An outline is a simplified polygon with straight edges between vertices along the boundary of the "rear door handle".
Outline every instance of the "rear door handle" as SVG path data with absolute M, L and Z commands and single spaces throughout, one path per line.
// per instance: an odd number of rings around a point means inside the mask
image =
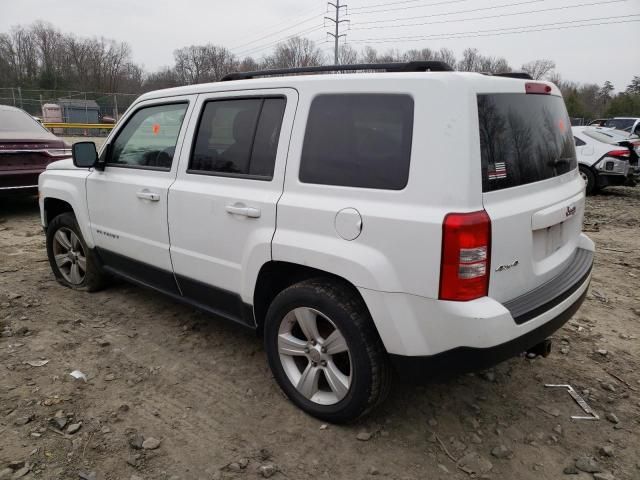
M 262 215 L 260 209 L 255 208 L 246 206 L 242 204 L 233 204 L 231 205 L 227 205 L 225 208 L 228 213 L 231 214 L 244 216 L 250 218 L 258 218 Z
M 146 190 L 138 191 L 135 195 L 140 199 L 156 202 L 160 200 L 160 195 L 157 193 L 151 192 L 145 189 Z

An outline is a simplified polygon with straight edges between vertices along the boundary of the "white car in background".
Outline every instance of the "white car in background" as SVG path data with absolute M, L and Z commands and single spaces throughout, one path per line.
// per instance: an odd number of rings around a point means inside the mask
M 606 127 L 582 126 L 580 127 L 572 127 L 580 173 L 586 183 L 587 194 L 591 194 L 607 186 L 617 186 L 632 183 L 635 176 L 639 173 L 638 166 L 638 154 L 640 150 L 640 139 L 635 136 L 630 138 L 627 132 Z
M 606 121 L 603 126 L 622 131 L 626 132 L 628 136 L 634 135 L 638 136 L 640 133 L 640 118 L 636 117 L 614 117 L 607 120 Z

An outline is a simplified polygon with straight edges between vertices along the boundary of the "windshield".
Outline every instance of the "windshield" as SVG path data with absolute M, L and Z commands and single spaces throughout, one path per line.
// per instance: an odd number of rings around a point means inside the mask
M 557 96 L 516 93 L 478 94 L 479 128 L 484 192 L 514 187 L 540 181 L 570 172 L 577 167 L 574 141 L 567 112 L 562 98 Z
M 32 132 L 41 134 L 43 130 L 39 123 L 26 113 L 19 110 L 6 110 L 0 109 L 0 131 L 7 132 Z

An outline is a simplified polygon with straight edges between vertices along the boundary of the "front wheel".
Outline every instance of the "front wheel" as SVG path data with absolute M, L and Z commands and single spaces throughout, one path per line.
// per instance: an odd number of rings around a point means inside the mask
M 55 217 L 47 227 L 46 240 L 48 259 L 54 274 L 59 283 L 70 288 L 92 291 L 98 290 L 104 286 L 106 279 L 105 275 L 101 270 L 95 254 L 87 247 L 74 215 L 70 212 L 66 212 Z
M 309 414 L 328 422 L 341 423 L 351 421 L 367 413 L 385 398 L 389 390 L 390 370 L 386 353 L 368 312 L 361 298 L 347 286 L 327 279 L 318 279 L 301 282 L 286 289 L 275 298 L 268 311 L 265 322 L 265 347 L 270 367 L 278 384 L 293 403 Z

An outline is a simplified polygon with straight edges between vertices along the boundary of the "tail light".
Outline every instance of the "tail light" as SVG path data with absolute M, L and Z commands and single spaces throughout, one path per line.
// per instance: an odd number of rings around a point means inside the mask
M 605 156 L 609 157 L 622 158 L 628 158 L 630 155 L 630 150 L 628 149 L 621 149 L 617 150 L 613 150 L 608 152 Z
M 491 221 L 485 210 L 468 213 L 453 213 L 446 215 L 443 225 L 442 250 L 439 296 L 440 300 L 467 301 L 488 295 L 491 237 Z

